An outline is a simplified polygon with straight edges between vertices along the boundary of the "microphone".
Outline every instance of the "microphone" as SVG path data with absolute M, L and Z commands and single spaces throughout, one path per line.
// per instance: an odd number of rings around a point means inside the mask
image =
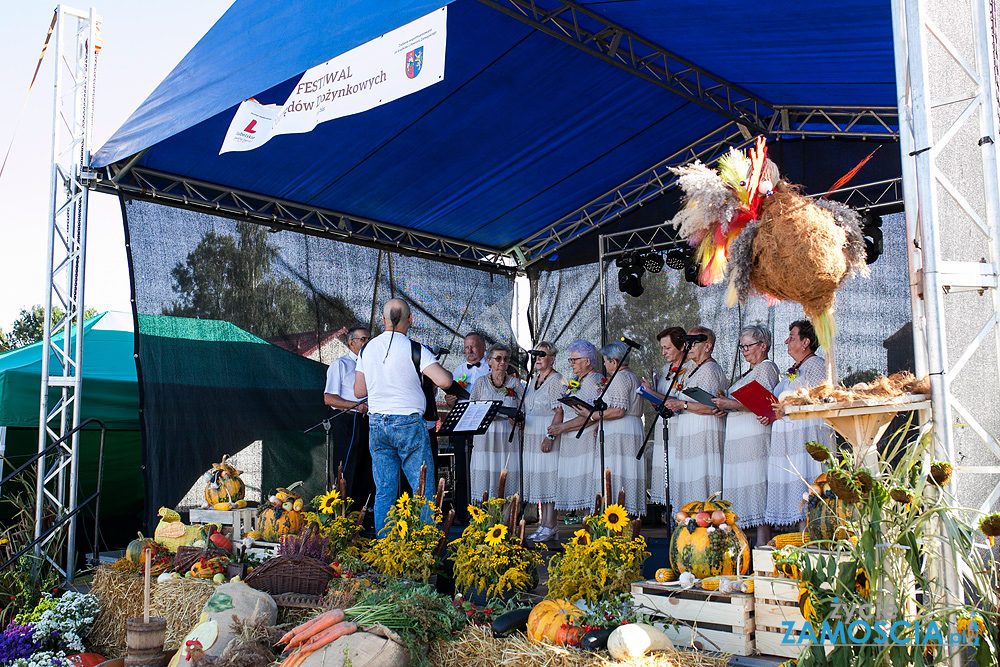
M 444 354 L 450 354 L 450 350 L 447 349 L 438 345 L 433 345 L 428 348 L 436 358 Z
M 682 341 L 694 344 L 708 341 L 706 334 L 684 334 L 680 336 Z
M 548 353 L 542 350 L 528 350 L 526 354 L 538 357 L 547 357 Z
M 642 349 L 642 346 L 638 343 L 626 337 L 622 336 L 620 339 L 620 341 L 629 347 L 637 350 Z

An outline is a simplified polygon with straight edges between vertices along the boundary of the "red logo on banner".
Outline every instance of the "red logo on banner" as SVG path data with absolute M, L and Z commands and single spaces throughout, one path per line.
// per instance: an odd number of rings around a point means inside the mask
M 252 120 L 245 129 L 244 132 L 250 133 L 254 133 L 257 132 L 253 129 L 257 122 L 256 120 Z

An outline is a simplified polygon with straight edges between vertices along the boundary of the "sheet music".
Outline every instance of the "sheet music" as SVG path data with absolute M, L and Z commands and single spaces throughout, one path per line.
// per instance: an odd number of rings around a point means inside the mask
M 453 429 L 454 432 L 473 431 L 477 430 L 492 405 L 492 401 L 470 401 L 466 406 L 465 411 Z

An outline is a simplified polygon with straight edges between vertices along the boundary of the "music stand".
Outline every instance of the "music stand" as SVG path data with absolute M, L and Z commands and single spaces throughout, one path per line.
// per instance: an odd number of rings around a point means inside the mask
M 485 433 L 500 411 L 503 401 L 472 401 L 457 404 L 449 413 L 438 432 L 445 434 L 459 434 L 480 435 Z

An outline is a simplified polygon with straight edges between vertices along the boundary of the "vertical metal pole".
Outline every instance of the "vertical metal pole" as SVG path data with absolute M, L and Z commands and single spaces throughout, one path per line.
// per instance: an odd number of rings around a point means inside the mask
M 607 293 L 605 275 L 605 239 L 604 235 L 599 235 L 599 272 L 600 294 L 600 307 L 601 347 L 607 345 Z M 603 483 L 603 470 L 602 472 L 602 485 Z

